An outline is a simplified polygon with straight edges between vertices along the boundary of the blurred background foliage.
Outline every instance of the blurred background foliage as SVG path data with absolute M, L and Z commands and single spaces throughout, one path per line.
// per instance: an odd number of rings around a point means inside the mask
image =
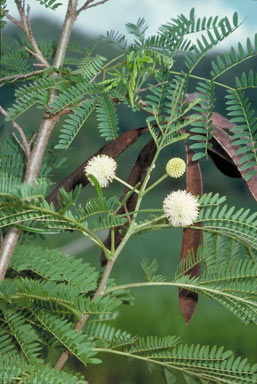
M 114 321 L 114 325 L 133 334 L 162 336 L 174 334 L 181 337 L 184 343 L 223 345 L 226 350 L 230 349 L 242 356 L 248 357 L 251 363 L 255 363 L 257 354 L 257 328 L 253 325 L 246 326 L 238 319 L 217 304 L 200 297 L 197 310 L 190 324 L 186 325 L 179 311 L 177 290 L 168 288 L 145 288 L 134 290 L 135 302 L 133 306 L 124 305 L 119 317 Z M 182 229 L 173 229 L 143 235 L 132 239 L 126 247 L 115 265 L 112 276 L 120 284 L 143 280 L 144 278 L 141 266 L 142 259 L 146 257 L 150 260 L 158 260 L 160 272 L 172 278 L 179 260 L 182 235 Z M 68 363 L 73 369 L 82 371 L 90 383 L 105 384 L 160 383 L 159 367 L 153 373 L 145 364 L 110 355 L 101 356 L 105 364 L 97 366 L 90 366 L 86 369 L 73 359 Z M 203 159 L 201 163 L 204 183 L 204 192 L 217 192 L 227 196 L 228 204 L 256 210 L 256 204 L 242 180 L 226 177 L 217 170 L 212 161 Z M 53 170 L 53 180 L 58 183 L 107 142 L 98 136 L 94 115 L 87 122 L 68 151 L 59 151 L 61 157 L 67 157 L 63 167 L 57 171 Z M 76 234 L 66 234 L 56 236 L 49 236 L 40 240 L 47 247 L 59 247 L 63 252 L 84 259 L 99 267 L 100 251 L 86 239 Z M 140 150 L 151 136 L 145 134 L 137 142 L 118 158 L 118 175 L 122 178 L 127 179 Z M 32 27 L 36 37 L 46 40 L 53 40 L 53 50 L 61 29 L 43 18 L 32 19 Z M 145 113 L 131 113 L 126 107 L 119 107 L 120 133 L 133 128 L 145 126 Z M 148 196 L 152 207 L 160 207 L 164 196 L 172 189 L 185 188 L 185 179 L 173 182 L 167 179 Z M 164 171 L 167 159 L 174 156 L 185 158 L 183 143 L 165 149 L 159 160 L 159 167 L 156 167 L 154 178 L 160 176 Z M 42 112 L 32 108 L 20 118 L 19 122 L 26 132 L 33 132 L 38 129 Z M 9 84 L 0 88 L 0 103 L 6 110 L 14 100 L 15 84 Z M 256 68 L 256 58 L 248 61 L 227 74 L 223 78 L 228 84 L 232 82 L 239 69 L 248 73 L 250 69 Z M 79 43 L 83 49 L 94 46 L 95 37 L 84 35 L 75 30 L 71 42 Z M 2 39 L 5 43 L 12 38 L 22 41 L 22 36 L 17 28 L 9 25 L 3 30 Z M 208 77 L 212 56 L 208 56 L 199 64 L 195 74 Z M 96 51 L 107 58 L 115 55 L 115 49 L 101 42 Z M 11 125 L 0 116 L 0 140 L 11 133 Z M 223 90 L 217 89 L 216 111 L 225 115 Z M 121 194 L 122 188 L 117 184 L 105 190 L 107 196 Z M 58 123 L 52 138 L 53 147 L 57 142 L 58 132 L 65 117 Z M 83 192 L 82 197 L 84 201 L 95 192 L 89 185 Z M 194 83 L 188 92 L 195 92 Z M 180 58 L 174 66 L 180 66 Z M 252 94 L 252 102 L 256 104 L 256 100 Z M 103 233 L 103 239 L 107 233 Z

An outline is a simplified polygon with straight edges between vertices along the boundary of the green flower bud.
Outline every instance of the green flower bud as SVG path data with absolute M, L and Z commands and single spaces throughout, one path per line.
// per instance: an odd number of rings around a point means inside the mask
M 166 165 L 166 172 L 170 177 L 177 178 L 181 177 L 185 172 L 186 168 L 186 164 L 183 159 L 176 157 L 169 160 Z

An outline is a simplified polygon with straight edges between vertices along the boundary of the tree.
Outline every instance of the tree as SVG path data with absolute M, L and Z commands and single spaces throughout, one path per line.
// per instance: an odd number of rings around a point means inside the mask
M 246 323 L 257 322 L 256 282 L 257 214 L 241 208 L 237 210 L 224 204 L 226 198 L 216 194 L 203 194 L 199 159 L 209 156 L 224 174 L 243 178 L 255 200 L 257 196 L 256 116 L 247 95 L 248 90 L 257 86 L 257 78 L 252 71 L 238 75 L 232 87 L 219 79 L 226 72 L 257 54 L 257 41 L 247 40 L 246 49 L 240 44 L 214 61 L 208 78 L 196 76 L 194 70 L 207 53 L 240 26 L 236 12 L 231 21 L 226 17 L 197 18 L 193 8 L 188 17 L 181 15 L 161 27 L 155 36 L 145 37 L 147 26 L 143 18 L 135 24 L 127 23 L 127 31 L 134 36 L 134 43 L 129 46 L 124 35 L 110 31 L 104 40 L 120 49 L 119 55 L 108 60 L 98 54 L 68 45 L 72 29 L 79 13 L 108 1 L 87 0 L 79 9 L 76 0 L 69 0 L 59 43 L 56 47 L 41 45 L 34 37 L 30 22 L 29 11 L 20 0 L 15 0 L 21 18 L 17 21 L 9 14 L 5 0 L 1 6 L 2 25 L 6 16 L 25 33 L 28 42 L 14 50 L 11 45 L 3 47 L 1 84 L 15 84 L 15 102 L 7 111 L 0 106 L 1 112 L 14 128 L 13 137 L 8 137 L 1 146 L 0 180 L 0 223 L 3 233 L 0 264 L 1 382 L 86 383 L 85 378 L 75 373 L 60 372 L 71 354 L 85 365 L 101 363 L 96 353 L 104 352 L 132 358 L 161 367 L 166 383 L 254 383 L 257 379 L 256 363 L 252 368 L 247 361 L 220 347 L 185 345 L 175 336 L 142 338 L 114 328 L 108 322 L 117 308 L 132 301 L 130 292 L 134 287 L 163 286 L 180 288 L 180 310 L 188 323 L 195 311 L 198 294 L 211 298 L 227 308 Z M 181 262 L 172 281 L 159 274 L 157 262 L 144 259 L 142 265 L 147 281 L 117 286 L 110 278 L 113 266 L 130 238 L 150 231 L 167 229 L 171 231 L 173 227 L 184 227 Z M 99 134 L 109 142 L 52 190 L 51 168 L 59 165 L 58 150 L 67 150 L 92 113 L 96 113 Z M 38 245 L 37 238 L 73 230 L 92 240 L 102 251 L 103 272 L 76 258 L 69 258 L 56 249 L 49 250 Z M 141 208 L 145 197 L 165 179 L 182 177 L 186 169 L 187 191 L 171 191 L 158 209 L 151 207 Z M 138 156 L 127 182 L 119 178 L 116 158 L 146 132 L 151 134 Z M 139 111 L 148 115 L 144 127 L 131 129 L 118 136 L 118 105 L 126 105 L 130 114 Z M 180 158 L 170 158 L 159 179 L 151 181 L 152 172 L 164 148 L 175 145 L 183 141 L 186 151 L 186 163 Z M 32 106 L 45 111 L 41 123 L 32 136 L 15 121 Z M 216 87 L 225 88 L 228 119 L 215 112 Z M 107 198 L 104 191 L 113 180 L 125 186 L 122 196 Z M 96 195 L 84 203 L 79 201 L 81 190 L 91 183 Z M 54 143 L 51 134 L 62 115 L 67 115 L 61 128 L 58 143 Z M 50 346 L 61 353 L 54 367 L 47 359 Z M 51 0 L 43 0 L 40 4 L 55 10 L 61 3 Z M 109 237 L 103 242 L 97 234 L 101 229 L 109 229 Z M 194 93 L 187 93 L 193 79 L 198 81 Z M 202 32 L 196 43 L 191 41 L 190 34 Z M 222 245 L 222 254 L 214 244 L 218 242 Z M 75 54 L 67 56 L 67 48 Z M 179 68 L 175 67 L 179 57 Z

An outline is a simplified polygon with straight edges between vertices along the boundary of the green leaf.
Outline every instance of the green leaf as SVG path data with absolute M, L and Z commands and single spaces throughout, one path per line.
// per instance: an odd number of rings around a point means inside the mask
M 53 10 L 57 9 L 60 6 L 64 4 L 60 2 L 56 2 L 60 0 L 36 0 L 41 3 L 39 4 L 46 6 L 44 7 L 49 8 Z
M 98 103 L 96 110 L 98 123 L 98 128 L 101 136 L 103 137 L 107 140 L 112 140 L 116 138 L 117 137 L 118 127 L 118 117 L 115 106 L 114 105 L 110 97 L 106 94 L 102 96 L 104 97 L 99 98 Z
M 79 106 L 71 108 L 72 114 L 69 115 L 62 127 L 60 131 L 59 140 L 58 144 L 54 147 L 57 149 L 68 149 L 71 144 L 76 137 L 82 127 L 91 114 L 95 110 L 96 104 L 94 100 L 89 99 L 84 102 L 79 105 Z
M 102 189 L 98 181 L 93 175 L 89 174 L 88 177 L 92 182 L 95 188 L 99 198 L 102 199 L 103 199 L 103 194 Z

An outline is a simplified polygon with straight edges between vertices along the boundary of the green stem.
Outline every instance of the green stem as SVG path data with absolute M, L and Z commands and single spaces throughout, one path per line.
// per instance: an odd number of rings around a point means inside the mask
M 164 214 L 158 217 L 153 218 L 153 219 L 138 225 L 137 225 L 135 233 L 139 232 L 142 228 L 147 227 L 167 217 Z M 165 225 L 165 228 L 169 228 L 172 226 L 169 224 L 162 224 L 161 226 Z M 163 212 L 163 210 L 158 210 L 161 212 Z
M 92 350 L 98 353 L 108 353 L 115 354 L 120 356 L 127 357 L 140 360 L 146 362 L 159 365 L 163 367 L 169 368 L 185 373 L 192 375 L 196 377 L 205 379 L 209 379 L 213 382 L 219 383 L 220 381 L 213 377 L 213 375 L 209 374 L 207 373 L 209 372 L 203 372 L 199 373 L 193 370 L 190 370 L 190 368 L 184 366 L 180 367 L 177 365 L 173 364 L 170 362 L 165 362 L 149 357 L 138 355 L 131 353 L 118 350 L 101 348 L 95 348 Z M 231 384 L 235 383 L 234 382 L 234 381 L 228 381 L 225 383 Z
M 157 180 L 150 186 L 144 191 L 144 195 L 146 194 L 161 182 L 166 179 L 169 175 L 166 173 Z
M 142 360 L 149 363 L 154 363 L 163 366 L 180 370 L 180 371 L 184 371 L 184 369 L 182 368 L 180 368 L 166 362 L 164 362 L 152 359 L 152 358 L 145 357 L 140 355 L 136 355 L 128 352 L 124 352 L 119 350 L 110 349 L 100 348 L 95 348 L 92 350 L 99 353 L 101 352 L 105 353 L 109 353 L 116 354 L 121 356 L 133 358 L 137 359 Z
M 111 255 L 113 255 L 115 251 L 115 229 L 113 226 L 110 231 L 111 235 Z
M 211 79 L 207 79 L 207 78 L 195 75 L 189 74 L 189 77 L 192 78 L 199 80 L 204 81 L 212 82 L 217 85 L 230 90 L 235 90 L 235 88 L 229 86 L 216 81 L 214 81 Z M 181 72 L 177 71 L 170 71 L 171 74 L 177 75 L 181 75 Z
M 115 57 L 108 62 L 108 63 L 103 66 L 102 71 L 107 71 L 114 68 L 112 67 L 114 66 L 110 66 L 110 65 L 124 56 L 126 55 L 124 53 L 120 55 L 116 57 Z M 117 65 L 116 63 L 115 67 Z
M 183 288 L 189 290 L 193 290 L 202 291 L 206 293 L 207 294 L 218 295 L 238 301 L 248 305 L 253 305 L 251 306 L 257 307 L 257 303 L 251 300 L 246 299 L 242 297 L 233 295 L 221 290 L 216 290 L 212 288 L 206 287 L 200 285 L 196 285 L 188 283 L 170 282 L 141 282 L 139 283 L 133 283 L 121 285 L 113 287 L 107 289 L 105 293 L 108 294 L 115 291 L 120 290 L 124 290 L 133 288 L 144 287 L 152 287 L 150 286 L 161 287 L 165 286 L 172 287 L 178 287 Z
M 76 229 L 82 233 L 84 235 L 88 237 L 102 249 L 107 256 L 110 252 L 105 246 L 101 240 L 95 235 L 93 231 L 90 230 L 78 222 L 64 215 L 62 215 L 58 212 L 49 210 L 45 208 L 43 208 L 36 206 L 28 206 L 27 208 L 25 204 L 24 208 L 28 209 L 27 210 L 22 212 L 23 215 L 27 212 L 31 212 L 35 211 L 39 213 L 39 216 L 36 218 L 45 218 L 45 216 L 52 216 L 56 217 L 60 220 L 64 221 L 64 222 L 72 224 L 70 229 Z M 35 219 L 35 217 L 32 218 Z M 20 212 L 19 215 L 21 214 Z
M 114 179 L 122 184 L 131 190 L 136 191 L 134 192 L 139 193 L 139 191 L 129 184 L 127 183 L 123 180 L 116 176 L 114 176 Z
M 52 302 L 57 304 L 68 310 L 68 313 L 73 313 L 76 317 L 78 319 L 82 318 L 81 317 L 81 313 L 77 311 L 71 306 L 62 302 L 62 301 L 52 298 L 40 296 L 33 295 L 27 294 L 17 293 L 11 297 L 15 300 L 23 299 L 27 299 L 38 300 L 48 302 Z
M 119 217 L 125 217 L 134 215 L 136 213 L 163 213 L 163 209 L 141 209 L 141 210 L 129 212 L 122 214 L 119 215 Z M 147 222 L 148 223 L 151 221 Z

